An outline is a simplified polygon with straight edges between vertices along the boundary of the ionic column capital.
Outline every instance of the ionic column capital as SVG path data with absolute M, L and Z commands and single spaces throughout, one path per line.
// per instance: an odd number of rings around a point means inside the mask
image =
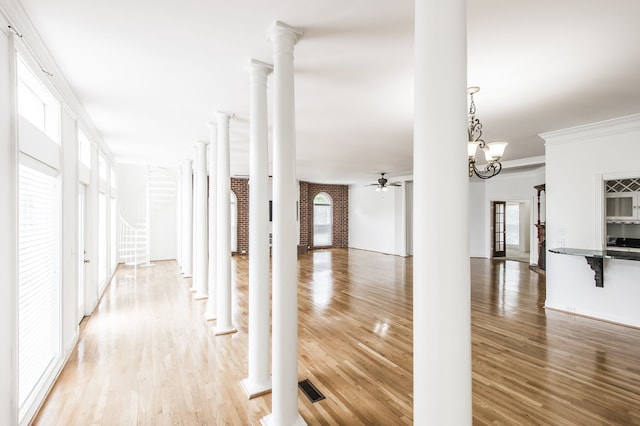
M 217 125 L 223 124 L 228 126 L 230 119 L 234 117 L 234 114 L 225 112 L 223 111 L 217 111 L 216 114 L 217 121 Z
M 263 62 L 255 59 L 251 59 L 246 67 L 249 73 L 252 82 L 262 82 L 262 79 L 266 84 L 266 80 L 268 76 L 273 70 L 273 65 L 268 63 Z
M 292 53 L 294 46 L 303 34 L 303 30 L 301 29 L 290 26 L 280 21 L 275 21 L 268 33 L 268 37 L 273 43 L 275 53 Z

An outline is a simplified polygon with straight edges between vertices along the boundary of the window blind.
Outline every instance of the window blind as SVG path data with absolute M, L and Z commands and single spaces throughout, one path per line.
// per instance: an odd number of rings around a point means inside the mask
M 60 307 L 59 246 L 59 193 L 57 189 L 57 178 L 24 164 L 20 164 L 18 176 L 18 303 L 18 355 L 19 371 L 18 382 L 20 411 L 24 410 L 25 404 L 36 391 L 60 352 L 59 311 Z

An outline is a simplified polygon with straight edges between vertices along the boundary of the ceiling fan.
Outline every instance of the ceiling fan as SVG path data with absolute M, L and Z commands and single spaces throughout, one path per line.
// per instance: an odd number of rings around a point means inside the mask
M 374 186 L 376 187 L 376 191 L 388 191 L 389 186 L 390 187 L 398 187 L 402 184 L 398 182 L 393 182 L 391 184 L 385 176 L 386 173 L 382 172 L 381 171 L 381 176 L 377 181 L 377 183 L 371 184 L 366 185 L 369 186 Z

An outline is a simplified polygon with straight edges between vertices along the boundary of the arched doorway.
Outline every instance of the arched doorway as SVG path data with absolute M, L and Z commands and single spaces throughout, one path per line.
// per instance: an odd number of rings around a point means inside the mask
M 313 245 L 316 247 L 325 247 L 332 246 L 332 200 L 329 194 L 320 191 L 313 199 Z

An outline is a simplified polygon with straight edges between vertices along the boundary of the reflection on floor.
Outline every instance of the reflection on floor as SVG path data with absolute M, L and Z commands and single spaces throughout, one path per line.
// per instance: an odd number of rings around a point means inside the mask
M 530 253 L 528 252 L 521 251 L 516 248 L 510 247 L 512 246 L 507 246 L 505 259 L 510 260 L 529 263 L 530 261 Z
M 214 322 L 204 322 L 205 300 L 193 300 L 189 280 L 181 277 L 176 261 L 160 262 L 153 268 L 120 267 L 94 314 L 83 322 L 80 338 L 34 425 L 255 425 L 271 411 L 271 394 L 248 400 L 239 382 L 247 376 L 248 256 L 233 256 L 233 321 L 239 333 L 216 337 L 213 333 Z M 473 425 L 640 425 L 640 370 L 638 366 L 640 330 L 544 309 L 546 279 L 521 262 L 472 258 L 471 263 L 471 313 L 473 412 Z M 298 380 L 309 379 L 327 398 L 314 404 L 298 391 L 298 410 L 309 425 L 407 425 L 412 423 L 413 365 L 413 259 L 351 249 L 316 250 L 299 256 L 298 291 Z

